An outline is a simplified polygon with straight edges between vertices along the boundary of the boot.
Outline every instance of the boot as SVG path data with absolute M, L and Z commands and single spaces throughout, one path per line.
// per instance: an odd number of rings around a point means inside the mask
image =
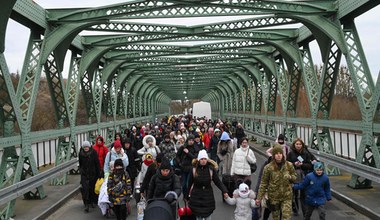
M 85 208 L 84 211 L 88 213 L 89 211 L 89 204 L 85 204 Z

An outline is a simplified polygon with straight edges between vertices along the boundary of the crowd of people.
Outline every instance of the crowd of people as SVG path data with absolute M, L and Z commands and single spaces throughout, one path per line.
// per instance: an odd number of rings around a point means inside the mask
M 292 214 L 297 215 L 301 209 L 304 219 L 309 219 L 314 209 L 318 210 L 320 219 L 325 219 L 325 202 L 331 199 L 329 180 L 323 172 L 323 165 L 310 153 L 302 140 L 297 138 L 290 147 L 286 143 L 284 135 L 280 134 L 272 147 L 267 150 L 268 160 L 258 171 L 259 175 L 255 189 L 251 189 L 252 181 L 252 175 L 256 167 L 256 158 L 243 127 L 240 123 L 202 118 L 194 118 L 189 115 L 180 117 L 173 116 L 164 118 L 160 121 L 143 125 L 133 125 L 130 129 L 126 129 L 121 133 L 116 133 L 112 142 L 107 146 L 103 137 L 98 136 L 92 145 L 89 141 L 83 141 L 79 156 L 79 164 L 81 175 L 81 189 L 85 212 L 89 212 L 91 208 L 100 207 L 103 214 L 107 215 L 112 212 L 118 220 L 125 220 L 130 212 L 129 200 L 135 199 L 137 204 L 142 198 L 147 201 L 164 200 L 169 204 L 173 219 L 177 218 L 178 198 L 182 197 L 185 203 L 191 211 L 191 216 L 197 220 L 210 220 L 215 208 L 215 199 L 213 187 L 217 187 L 221 191 L 224 203 L 237 206 L 233 215 L 235 220 L 268 219 L 271 212 L 273 219 L 291 219 Z M 105 178 L 98 196 L 95 192 L 95 184 L 99 178 Z

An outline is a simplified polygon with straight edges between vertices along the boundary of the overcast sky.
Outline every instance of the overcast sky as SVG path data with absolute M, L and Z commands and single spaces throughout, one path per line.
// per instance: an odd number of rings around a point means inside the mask
M 373 75 L 375 82 L 380 69 L 380 58 L 379 60 L 380 46 L 379 40 L 380 38 L 380 6 L 377 7 L 355 19 L 356 24 L 372 75 Z M 21 72 L 23 62 L 27 43 L 29 36 L 29 29 L 28 29 L 14 21 L 10 20 L 7 29 L 5 47 L 6 45 L 5 56 L 11 73 L 18 71 Z M 125 0 L 106 0 L 108 1 L 100 0 L 35 0 L 35 2 L 45 8 L 53 8 L 66 7 L 70 8 L 77 7 L 95 7 L 104 5 L 105 3 L 110 4 L 121 2 L 125 2 Z M 319 52 L 315 47 L 316 43 L 312 43 L 313 60 L 315 64 L 321 64 Z M 341 62 L 345 63 L 344 57 Z M 211 18 L 207 18 L 208 22 Z

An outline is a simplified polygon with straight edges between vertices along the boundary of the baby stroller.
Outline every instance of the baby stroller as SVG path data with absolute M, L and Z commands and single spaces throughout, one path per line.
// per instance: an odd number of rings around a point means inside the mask
M 174 220 L 178 219 L 177 209 L 178 205 L 178 203 L 177 196 L 175 192 L 169 191 L 165 196 L 165 198 L 154 199 L 148 200 L 148 204 L 145 210 L 144 215 L 144 220 Z

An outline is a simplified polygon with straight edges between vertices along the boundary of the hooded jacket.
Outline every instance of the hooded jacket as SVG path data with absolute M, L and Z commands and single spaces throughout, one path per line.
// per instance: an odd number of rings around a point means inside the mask
M 93 149 L 97 152 L 98 156 L 98 158 L 100 165 L 100 169 L 103 170 L 105 160 L 106 156 L 108 153 L 109 152 L 107 147 L 104 143 L 104 138 L 102 136 L 98 136 L 96 139 L 95 146 L 94 144 Z M 102 141 L 99 145 L 98 140 L 100 140 Z
M 164 198 L 166 193 L 170 191 L 174 191 L 177 195 L 177 199 L 180 196 L 181 192 L 181 184 L 178 176 L 174 174 L 174 170 L 171 170 L 168 176 L 163 176 L 160 171 L 160 168 L 152 178 L 150 182 L 148 190 L 147 199 L 158 198 Z
M 306 192 L 306 196 L 305 201 L 307 205 L 313 206 L 317 206 L 324 205 L 327 199 L 327 201 L 331 200 L 331 192 L 329 179 L 325 173 L 319 176 L 313 171 L 305 176 L 304 180 L 300 183 L 294 184 L 294 189 L 299 190 L 304 188 Z
M 142 141 L 143 147 L 137 151 L 138 155 L 144 155 L 148 153 L 152 154 L 154 159 L 155 159 L 158 153 L 160 153 L 160 150 L 158 146 L 156 146 L 156 139 L 151 135 L 145 135 Z M 147 139 L 150 138 L 153 140 L 152 146 L 149 146 L 148 142 L 147 144 Z
M 110 172 L 109 167 L 109 162 L 114 161 L 117 159 L 121 159 L 123 162 L 124 167 L 127 167 L 129 164 L 128 156 L 127 155 L 121 147 L 121 149 L 120 153 L 117 153 L 113 147 L 108 153 L 105 159 L 104 168 L 103 167 L 104 173 L 108 173 Z
M 234 152 L 236 149 L 233 144 L 228 135 L 226 132 L 223 132 L 220 140 L 218 144 L 217 153 L 217 155 L 221 162 L 223 162 L 222 173 L 222 174 L 226 175 L 230 175 L 231 173 L 232 160 Z

